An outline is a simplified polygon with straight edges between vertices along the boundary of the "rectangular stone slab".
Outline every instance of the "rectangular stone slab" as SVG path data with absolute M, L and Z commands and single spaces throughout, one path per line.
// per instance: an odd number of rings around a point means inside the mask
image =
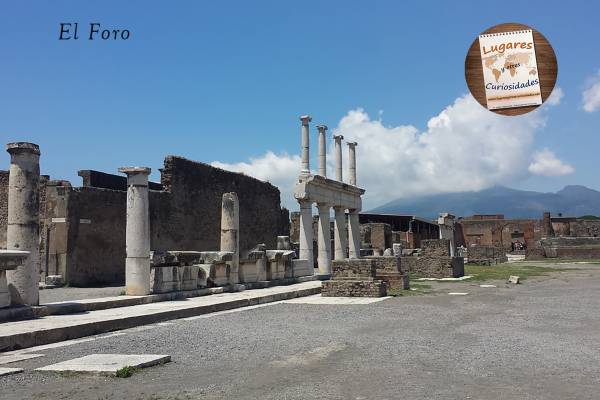
M 19 373 L 23 372 L 23 369 L 19 368 L 0 368 L 0 377 Z
M 6 364 L 21 361 L 30 359 L 45 356 L 42 354 L 12 354 L 4 355 L 0 352 L 0 364 Z
M 39 371 L 76 372 L 98 374 L 106 374 L 110 375 L 114 374 L 120 369 L 124 367 L 143 368 L 171 361 L 171 357 L 167 355 L 139 354 L 94 354 L 61 362 L 36 369 Z

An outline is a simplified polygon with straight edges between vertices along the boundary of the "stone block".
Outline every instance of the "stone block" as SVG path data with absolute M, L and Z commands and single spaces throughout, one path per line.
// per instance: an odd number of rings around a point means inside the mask
M 450 250 L 450 239 L 427 239 L 425 240 L 421 240 L 421 246 L 422 256 L 427 257 L 448 257 L 451 255 Z
M 107 375 L 114 375 L 119 370 L 125 367 L 140 368 L 144 368 L 172 361 L 169 355 L 149 355 L 143 354 L 139 355 L 133 354 L 93 354 L 61 362 L 36 369 L 36 371 L 73 372 Z
M 293 259 L 292 262 L 293 276 L 294 278 L 306 276 L 312 276 L 314 273 L 314 269 L 312 265 L 310 265 L 309 261 L 304 259 Z
M 51 286 L 63 286 L 64 284 L 63 276 L 61 275 L 49 275 L 45 277 L 45 284 Z
M 349 280 L 373 280 L 376 275 L 376 265 L 370 257 L 365 259 L 355 259 L 333 260 L 332 263 L 332 278 L 335 280 L 340 280 L 344 279 Z
M 383 297 L 387 296 L 387 286 L 384 281 L 376 280 L 372 281 L 358 280 L 331 280 L 322 282 L 321 296 L 326 297 Z
M 252 251 L 247 254 L 246 258 L 240 259 L 239 274 L 240 282 L 245 283 L 257 282 L 260 278 L 266 274 L 265 270 L 266 266 L 266 255 L 264 251 Z
M 375 279 L 384 281 L 389 289 L 407 289 L 406 284 L 401 267 L 401 261 L 400 257 L 390 256 L 384 256 L 382 257 L 368 257 L 375 264 L 376 272 Z

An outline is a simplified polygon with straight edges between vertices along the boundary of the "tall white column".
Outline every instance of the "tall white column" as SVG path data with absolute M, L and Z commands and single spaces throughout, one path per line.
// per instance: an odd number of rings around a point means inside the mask
M 337 260 L 341 260 L 346 258 L 347 239 L 348 231 L 346 228 L 346 224 L 345 209 L 341 207 L 334 207 L 335 228 L 334 233 L 334 237 L 335 249 L 334 258 Z
M 341 135 L 335 135 L 333 136 L 335 143 L 335 164 L 336 180 L 341 182 L 343 180 L 342 167 L 342 148 L 341 141 L 343 140 L 343 136 Z
M 304 115 L 300 117 L 302 124 L 301 128 L 302 144 L 302 155 L 301 174 L 310 174 L 310 167 L 309 156 L 310 158 L 309 149 L 309 124 L 312 119 L 309 115 Z
M 222 195 L 221 235 L 220 242 L 220 250 L 226 252 L 234 252 L 230 267 L 230 284 L 234 284 L 239 283 L 239 203 L 237 194 L 234 192 L 229 192 Z
M 30 255 L 17 269 L 6 271 L 6 278 L 12 304 L 23 305 L 39 305 L 39 291 L 38 287 L 40 266 L 39 253 L 39 183 L 40 173 L 39 166 L 40 150 L 37 144 L 23 142 L 7 143 L 6 148 L 11 157 L 9 174 L 8 193 L 7 237 L 6 241 L 8 250 L 28 251 Z
M 348 219 L 348 230 L 349 252 L 349 258 L 360 258 L 360 236 L 359 217 L 358 210 L 349 210 Z
M 148 179 L 151 169 L 147 167 L 121 167 L 118 171 L 127 174 L 127 208 L 126 231 L 126 295 L 145 295 L 150 293 L 150 232 L 148 186 Z
M 300 208 L 300 224 L 299 241 L 300 239 L 299 248 L 299 259 L 307 259 L 312 269 L 314 264 L 313 251 L 313 228 L 312 205 L 310 201 L 299 200 Z
M 356 183 L 356 151 L 355 149 L 357 145 L 357 142 L 348 142 L 349 150 L 349 171 L 348 169 L 349 175 L 349 184 L 354 186 L 358 185 Z
M 326 132 L 328 128 L 326 125 L 319 125 L 317 127 L 319 135 L 318 148 L 318 155 L 319 163 L 318 174 L 326 178 Z
M 319 214 L 318 237 L 318 269 L 320 275 L 331 275 L 331 246 L 330 223 L 330 204 L 318 203 L 317 206 Z

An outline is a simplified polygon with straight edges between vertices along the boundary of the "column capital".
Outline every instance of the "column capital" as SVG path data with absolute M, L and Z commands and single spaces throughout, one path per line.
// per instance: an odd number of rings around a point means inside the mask
M 25 154 L 29 154 L 40 155 L 39 145 L 27 142 L 12 142 L 7 144 L 6 145 L 6 150 L 10 155 Z
M 297 200 L 301 208 L 306 207 L 312 207 L 312 205 L 313 201 L 304 199 L 299 199 Z
M 333 135 L 333 139 L 337 141 L 340 141 L 344 139 L 344 136 L 342 135 Z
M 118 169 L 118 171 L 127 175 L 127 184 L 129 185 L 144 186 L 148 186 L 148 176 L 151 172 L 151 168 L 147 167 L 122 167 Z
M 356 142 L 347 142 L 346 144 L 350 147 L 354 148 L 354 147 L 358 146 L 358 143 Z
M 325 125 L 319 125 L 315 127 L 318 129 L 319 133 L 326 133 L 324 132 L 328 130 L 328 127 Z
M 327 208 L 331 208 L 332 206 L 331 204 L 327 203 L 317 203 L 317 207 L 318 209 Z
M 303 115 L 299 117 L 302 123 L 302 125 L 308 125 L 312 120 L 311 116 L 307 115 Z

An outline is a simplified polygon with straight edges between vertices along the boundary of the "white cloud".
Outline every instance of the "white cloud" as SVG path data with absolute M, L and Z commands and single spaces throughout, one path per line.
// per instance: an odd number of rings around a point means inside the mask
M 283 153 L 278 155 L 269 150 L 262 157 L 252 158 L 247 162 L 242 162 L 230 164 L 217 161 L 211 163 L 212 166 L 236 172 L 241 172 L 261 180 L 270 182 L 281 190 L 282 194 L 282 201 L 286 207 L 294 209 L 296 206 L 292 196 L 294 184 L 297 180 L 301 158 L 297 155 L 290 155 Z
M 547 104 L 552 105 L 559 105 L 561 101 L 561 100 L 564 96 L 564 92 L 561 87 L 556 86 L 553 90 L 551 94 L 546 101 Z
M 533 160 L 527 169 L 534 175 L 553 176 L 561 176 L 573 173 L 575 171 L 572 166 L 563 162 L 555 156 L 553 152 L 546 148 L 533 154 Z
M 340 121 L 332 133 L 344 135 L 346 141 L 357 141 L 357 178 L 359 186 L 367 189 L 362 207 L 366 210 L 397 198 L 425 194 L 442 193 L 483 189 L 497 184 L 509 185 L 530 175 L 531 149 L 535 132 L 545 125 L 545 115 L 542 109 L 517 117 L 500 116 L 487 110 L 477 103 L 471 95 L 464 95 L 427 122 L 427 130 L 421 131 L 413 125 L 386 126 L 381 119 L 381 112 L 374 121 L 363 109 L 350 110 Z M 284 154 L 277 155 L 269 151 L 264 156 L 252 159 L 247 163 L 228 164 L 216 162 L 212 164 L 226 169 L 245 173 L 264 180 L 269 180 L 281 188 L 284 205 L 293 210 L 298 207 L 291 194 L 300 168 L 300 156 Z M 331 139 L 328 144 L 328 173 L 333 176 L 333 144 Z M 313 127 L 311 133 L 311 157 L 316 160 L 316 135 Z M 347 179 L 347 147 L 343 146 L 344 178 Z M 298 147 L 300 142 L 300 134 L 298 128 Z M 311 158 L 311 167 L 317 167 Z
M 583 107 L 586 112 L 592 112 L 596 111 L 600 109 L 600 70 L 587 81 L 585 90 L 582 94 Z

